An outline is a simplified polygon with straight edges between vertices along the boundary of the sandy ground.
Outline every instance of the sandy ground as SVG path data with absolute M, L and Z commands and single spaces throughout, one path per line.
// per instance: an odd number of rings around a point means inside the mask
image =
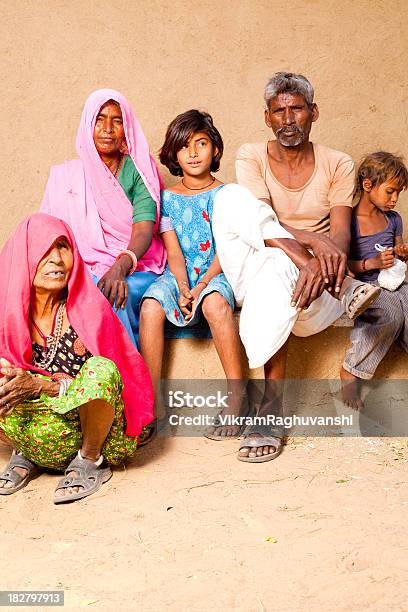
M 291 610 L 404 611 L 408 610 L 407 470 L 408 448 L 406 440 L 359 438 L 300 438 L 289 440 L 283 454 L 273 462 L 255 465 L 236 461 L 236 442 L 212 442 L 202 438 L 158 438 L 148 447 L 142 448 L 134 462 L 124 470 L 116 470 L 111 481 L 95 495 L 76 504 L 54 507 L 51 496 L 58 477 L 45 473 L 13 497 L 0 497 L 3 538 L 2 543 L 1 589 L 65 589 L 65 608 L 103 610 L 237 610 L 254 611 Z M 7 460 L 9 450 L 0 446 L 0 463 Z

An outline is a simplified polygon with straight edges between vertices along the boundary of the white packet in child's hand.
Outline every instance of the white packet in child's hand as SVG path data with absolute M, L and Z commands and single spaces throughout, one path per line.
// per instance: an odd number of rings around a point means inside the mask
M 381 287 L 390 291 L 394 291 L 399 288 L 402 283 L 404 282 L 407 269 L 406 263 L 394 257 L 394 265 L 390 268 L 381 270 L 378 276 L 378 282 Z M 388 247 L 384 247 L 379 244 L 375 244 L 375 249 L 380 252 L 384 251 Z

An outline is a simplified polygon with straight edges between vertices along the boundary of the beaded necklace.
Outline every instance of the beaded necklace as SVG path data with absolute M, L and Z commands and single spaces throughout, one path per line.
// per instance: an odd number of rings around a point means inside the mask
M 61 302 L 55 314 L 52 327 L 51 334 L 47 336 L 43 333 L 33 319 L 30 312 L 30 318 L 35 328 L 41 337 L 44 343 L 45 353 L 44 357 L 38 361 L 33 361 L 33 365 L 35 365 L 41 369 L 46 370 L 50 366 L 54 359 L 58 348 L 59 341 L 62 335 L 63 319 L 66 304 L 65 302 Z

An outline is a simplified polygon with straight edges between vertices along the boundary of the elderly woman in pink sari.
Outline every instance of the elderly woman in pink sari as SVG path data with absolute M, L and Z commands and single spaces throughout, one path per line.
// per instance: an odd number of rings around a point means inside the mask
M 85 103 L 76 140 L 76 146 L 79 159 L 71 160 L 52 168 L 41 207 L 41 211 L 61 219 L 71 226 L 81 255 L 97 286 L 113 306 L 136 346 L 138 339 L 140 301 L 147 288 L 163 270 L 165 263 L 165 251 L 158 233 L 161 181 L 156 164 L 149 151 L 148 143 L 129 103 L 123 95 L 111 89 L 103 89 L 93 92 Z

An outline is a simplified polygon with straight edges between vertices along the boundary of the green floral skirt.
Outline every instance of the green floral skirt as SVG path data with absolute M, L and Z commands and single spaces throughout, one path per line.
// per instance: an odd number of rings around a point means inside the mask
M 39 399 L 25 402 L 17 406 L 9 416 L 0 418 L 0 429 L 15 445 L 16 449 L 36 465 L 57 470 L 64 470 L 70 461 L 81 447 L 82 437 L 79 414 L 80 406 L 92 400 L 100 399 L 105 401 L 115 408 L 115 417 L 102 451 L 107 462 L 113 465 L 121 464 L 135 454 L 139 438 L 125 435 L 122 393 L 123 383 L 119 372 L 114 362 L 102 357 L 91 357 L 85 363 L 63 397 L 52 397 L 42 394 Z

